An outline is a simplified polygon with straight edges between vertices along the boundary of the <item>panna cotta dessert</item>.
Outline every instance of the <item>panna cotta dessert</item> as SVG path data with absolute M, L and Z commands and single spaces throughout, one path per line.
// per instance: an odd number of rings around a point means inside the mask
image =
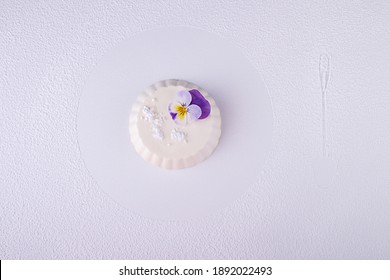
M 167 169 L 179 169 L 191 167 L 207 159 L 217 147 L 221 133 L 221 118 L 220 111 L 212 97 L 204 90 L 195 84 L 182 80 L 169 79 L 155 83 L 142 92 L 133 106 L 130 115 L 129 126 L 131 142 L 139 155 L 146 161 L 154 165 Z

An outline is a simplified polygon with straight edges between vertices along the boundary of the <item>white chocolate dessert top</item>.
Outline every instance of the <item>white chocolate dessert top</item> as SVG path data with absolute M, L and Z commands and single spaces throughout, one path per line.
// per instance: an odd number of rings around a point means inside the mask
M 204 160 L 211 154 L 218 144 L 221 132 L 221 121 L 220 112 L 215 103 L 214 99 L 209 96 L 207 92 L 195 85 L 181 80 L 166 80 L 154 84 L 141 94 L 134 105 L 130 117 L 130 130 L 131 140 L 137 152 L 147 161 L 158 166 L 169 169 L 178 169 L 192 166 Z M 206 118 L 190 120 L 188 114 L 188 121 L 179 121 L 178 115 L 176 120 L 170 111 L 172 105 L 177 98 L 178 93 L 185 91 L 193 90 L 194 89 L 198 90 L 209 103 L 209 114 Z M 197 118 L 200 113 L 195 112 Z

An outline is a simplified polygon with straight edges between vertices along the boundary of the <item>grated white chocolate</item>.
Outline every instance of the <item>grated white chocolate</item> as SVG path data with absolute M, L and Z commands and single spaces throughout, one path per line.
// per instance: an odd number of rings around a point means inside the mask
M 171 135 L 171 140 L 173 140 L 182 143 L 188 143 L 187 137 L 187 133 L 177 128 L 174 128 L 171 132 L 170 137 Z

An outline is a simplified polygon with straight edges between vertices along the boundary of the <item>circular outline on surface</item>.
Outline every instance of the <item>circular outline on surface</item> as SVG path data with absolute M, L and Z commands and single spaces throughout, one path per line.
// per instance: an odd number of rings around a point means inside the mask
M 80 152 L 87 169 L 103 191 L 119 204 L 128 208 L 141 215 L 156 218 L 172 220 L 194 218 L 208 214 L 229 204 L 252 184 L 256 183 L 254 172 L 259 172 L 265 160 L 272 138 L 273 117 L 271 101 L 266 87 L 261 76 L 249 61 L 236 47 L 229 44 L 218 36 L 200 29 L 185 27 L 169 27 L 146 31 L 122 42 L 103 58 L 88 79 L 83 93 L 80 97 L 77 115 L 77 133 Z M 203 50 L 202 54 L 209 58 L 207 62 L 214 72 L 209 72 L 210 76 L 206 76 L 206 67 L 190 72 L 175 67 L 176 75 L 169 74 L 167 70 L 165 74 L 153 74 L 156 78 L 149 78 L 148 83 L 143 82 L 143 88 L 157 80 L 162 80 L 159 75 L 192 81 L 199 84 L 209 92 L 220 89 L 225 89 L 226 96 L 222 95 L 222 100 L 226 101 L 222 107 L 233 109 L 242 108 L 243 106 L 231 107 L 233 98 L 240 103 L 243 99 L 228 93 L 230 89 L 226 84 L 240 85 L 242 89 L 253 84 L 256 91 L 248 91 L 244 97 L 248 97 L 251 104 L 260 100 L 257 113 L 249 112 L 247 117 L 255 122 L 249 124 L 255 128 L 248 131 L 249 136 L 241 138 L 234 134 L 234 128 L 238 130 L 242 129 L 232 117 L 224 119 L 222 123 L 227 124 L 227 134 L 221 137 L 224 145 L 218 148 L 211 158 L 201 164 L 182 172 L 170 171 L 161 172 L 149 164 L 143 165 L 138 162 L 133 166 L 112 160 L 108 154 L 101 154 L 94 140 L 103 141 L 99 138 L 91 139 L 100 129 L 91 129 L 96 123 L 105 126 L 106 132 L 97 135 L 109 138 L 110 148 L 115 150 L 116 141 L 124 137 L 110 137 L 114 130 L 107 129 L 107 119 L 117 114 L 115 110 L 113 115 L 107 114 L 105 119 L 93 114 L 104 103 L 103 110 L 108 103 L 113 101 L 106 96 L 90 95 L 97 83 L 101 82 L 103 67 L 109 65 L 117 52 L 121 50 L 134 48 L 134 42 L 155 39 L 157 35 L 163 44 L 166 34 L 171 39 L 179 35 L 196 44 L 195 38 L 202 38 L 211 45 L 216 44 L 212 50 L 211 55 Z M 213 61 L 214 57 L 222 56 L 223 62 L 231 60 L 229 65 L 244 67 L 245 71 L 239 71 L 240 75 L 234 75 L 222 82 L 214 78 L 213 74 L 219 74 L 217 70 L 221 70 L 225 75 L 224 68 L 219 67 L 222 61 Z M 167 183 L 167 180 L 154 180 L 150 178 L 159 178 L 180 179 L 196 179 L 189 188 L 180 189 Z M 140 80 L 146 81 L 144 76 L 130 83 L 126 95 L 136 97 L 140 91 L 134 84 Z M 127 137 L 128 143 L 119 143 L 128 150 L 119 150 L 121 155 L 140 158 L 134 150 L 128 149 L 130 142 Z M 249 143 L 240 147 L 244 154 L 237 155 L 232 147 L 231 142 L 238 139 Z M 139 175 L 125 178 L 114 177 L 119 174 L 127 174 L 131 167 L 141 168 L 132 174 Z M 111 171 L 102 168 L 100 160 L 108 159 L 113 163 Z M 132 105 L 120 103 L 124 96 L 123 91 L 121 96 L 114 95 L 116 104 L 122 106 Z M 128 57 L 119 60 L 117 56 L 116 64 L 125 67 L 130 65 L 123 63 Z M 228 158 L 235 163 L 234 169 L 226 158 L 226 154 L 230 154 Z M 85 102 L 88 96 L 102 99 L 95 103 L 93 98 Z M 166 52 L 162 51 L 155 58 L 166 56 Z M 228 180 L 223 180 L 226 173 L 233 177 Z M 108 83 L 108 89 L 114 89 L 116 85 Z M 233 115 L 238 116 L 234 110 L 225 110 Z M 190 49 L 196 53 L 200 48 L 196 49 L 191 45 Z M 213 95 L 216 99 L 221 98 L 221 93 Z M 104 177 L 104 172 L 113 172 L 108 176 Z M 254 141 L 250 136 L 255 137 L 259 142 Z M 118 71 L 119 76 L 125 73 Z M 129 185 L 132 181 L 138 181 L 133 184 Z M 147 60 L 145 52 L 143 57 Z M 218 163 L 221 168 L 217 170 Z M 218 173 L 222 176 L 220 181 Z M 141 53 L 145 50 L 141 47 Z M 235 162 L 241 159 L 245 161 Z M 150 171 L 154 173 L 151 177 Z M 127 161 L 121 158 L 122 162 Z M 113 122 L 114 127 L 117 123 Z

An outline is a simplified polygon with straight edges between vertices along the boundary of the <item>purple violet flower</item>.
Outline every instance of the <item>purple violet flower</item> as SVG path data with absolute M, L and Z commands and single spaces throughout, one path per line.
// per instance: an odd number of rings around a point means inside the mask
M 179 91 L 176 96 L 173 102 L 168 107 L 170 114 L 172 118 L 177 124 L 181 125 L 185 125 L 194 122 L 199 119 L 204 119 L 208 117 L 210 113 L 211 109 L 210 103 L 206 100 L 202 94 L 196 89 Z

